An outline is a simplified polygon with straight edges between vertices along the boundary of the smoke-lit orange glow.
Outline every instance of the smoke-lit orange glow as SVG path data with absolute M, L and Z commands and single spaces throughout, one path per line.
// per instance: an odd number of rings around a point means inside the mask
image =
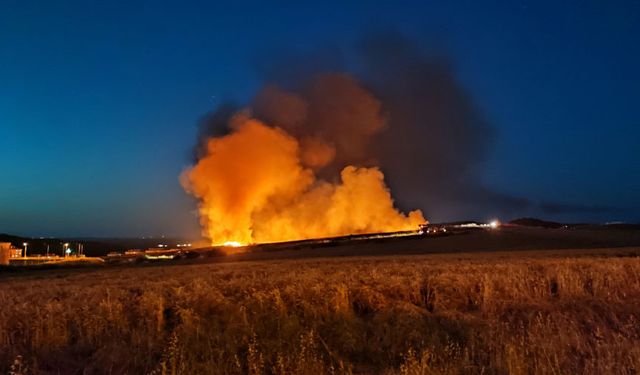
M 300 142 L 282 129 L 270 126 L 244 115 L 239 115 L 231 122 L 232 134 L 209 139 L 207 153 L 196 165 L 183 173 L 181 180 L 185 189 L 200 200 L 199 211 L 205 235 L 215 244 L 238 246 L 248 244 L 328 237 L 354 234 L 415 229 L 426 220 L 418 209 L 405 215 L 394 208 L 393 201 L 379 169 L 348 166 L 342 170 L 339 181 L 332 183 L 317 178 L 314 169 L 327 164 L 334 157 L 333 147 L 317 139 L 304 139 Z

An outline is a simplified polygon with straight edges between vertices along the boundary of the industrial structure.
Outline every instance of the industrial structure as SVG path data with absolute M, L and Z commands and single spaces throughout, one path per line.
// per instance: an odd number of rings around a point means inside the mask
M 102 258 L 88 257 L 84 256 L 84 246 L 80 243 L 75 243 L 75 249 L 72 248 L 70 243 L 60 243 L 61 247 L 61 253 L 55 254 L 51 252 L 49 244 L 46 244 L 46 255 L 34 253 L 28 242 L 21 243 L 22 248 L 13 247 L 11 242 L 0 242 L 0 266 L 21 266 L 19 267 L 49 264 L 60 264 L 71 263 L 76 264 L 85 263 L 89 264 L 94 263 L 102 263 Z
M 9 265 L 11 258 L 19 258 L 23 255 L 22 252 L 24 250 L 17 248 L 13 247 L 10 242 L 0 242 L 0 265 Z

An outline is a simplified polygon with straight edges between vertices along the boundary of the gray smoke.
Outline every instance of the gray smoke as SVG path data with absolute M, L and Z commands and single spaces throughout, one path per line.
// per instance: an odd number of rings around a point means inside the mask
M 457 79 L 451 63 L 445 56 L 428 53 L 400 35 L 392 32 L 366 36 L 357 47 L 364 71 L 362 75 L 376 96 L 380 98 L 389 117 L 389 125 L 378 139 L 374 147 L 396 199 L 402 205 L 423 207 L 427 217 L 439 220 L 470 217 L 484 218 L 488 215 L 510 216 L 526 208 L 530 203 L 525 199 L 509 196 L 489 189 L 482 184 L 480 179 L 482 163 L 486 160 L 496 134 L 495 130 Z

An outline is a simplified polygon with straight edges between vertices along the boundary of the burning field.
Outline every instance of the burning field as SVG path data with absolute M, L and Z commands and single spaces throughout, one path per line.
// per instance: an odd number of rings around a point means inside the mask
M 396 208 L 382 172 L 375 164 L 375 160 L 367 160 L 367 149 L 370 138 L 380 132 L 386 125 L 380 102 L 349 76 L 329 73 L 314 80 L 303 96 L 267 86 L 258 96 L 256 106 L 274 120 L 270 124 L 251 116 L 252 108 L 234 114 L 229 123 L 229 134 L 207 139 L 204 152 L 198 163 L 183 174 L 182 181 L 185 189 L 200 200 L 199 211 L 205 235 L 215 244 L 238 245 L 329 237 L 366 233 L 389 232 L 417 229 L 425 220 L 420 210 L 412 211 L 405 215 Z
M 640 0 L 571 2 L 325 1 L 0 1 L 0 357 L 0 375 L 219 375 L 489 375 L 640 374 L 640 80 Z

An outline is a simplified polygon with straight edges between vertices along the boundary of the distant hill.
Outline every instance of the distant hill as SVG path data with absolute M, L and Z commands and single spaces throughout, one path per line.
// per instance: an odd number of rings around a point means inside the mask
M 557 222 L 547 221 L 535 218 L 521 218 L 510 221 L 509 224 L 514 225 L 531 227 L 550 228 L 561 228 L 566 226 L 566 224 L 559 223 Z
M 0 242 L 10 242 L 16 246 L 20 243 L 24 242 L 22 238 L 17 236 L 7 234 L 3 233 L 0 233 Z
M 553 229 L 558 228 L 588 228 L 596 230 L 616 229 L 621 230 L 636 230 L 640 229 L 640 224 L 616 222 L 601 224 L 570 223 L 562 223 L 543 220 L 535 218 L 520 218 L 511 221 L 507 224 L 528 227 L 532 227 Z
M 639 230 L 640 228 L 640 224 L 622 223 L 608 223 L 603 226 L 605 226 L 611 229 L 615 229 L 634 230 Z

